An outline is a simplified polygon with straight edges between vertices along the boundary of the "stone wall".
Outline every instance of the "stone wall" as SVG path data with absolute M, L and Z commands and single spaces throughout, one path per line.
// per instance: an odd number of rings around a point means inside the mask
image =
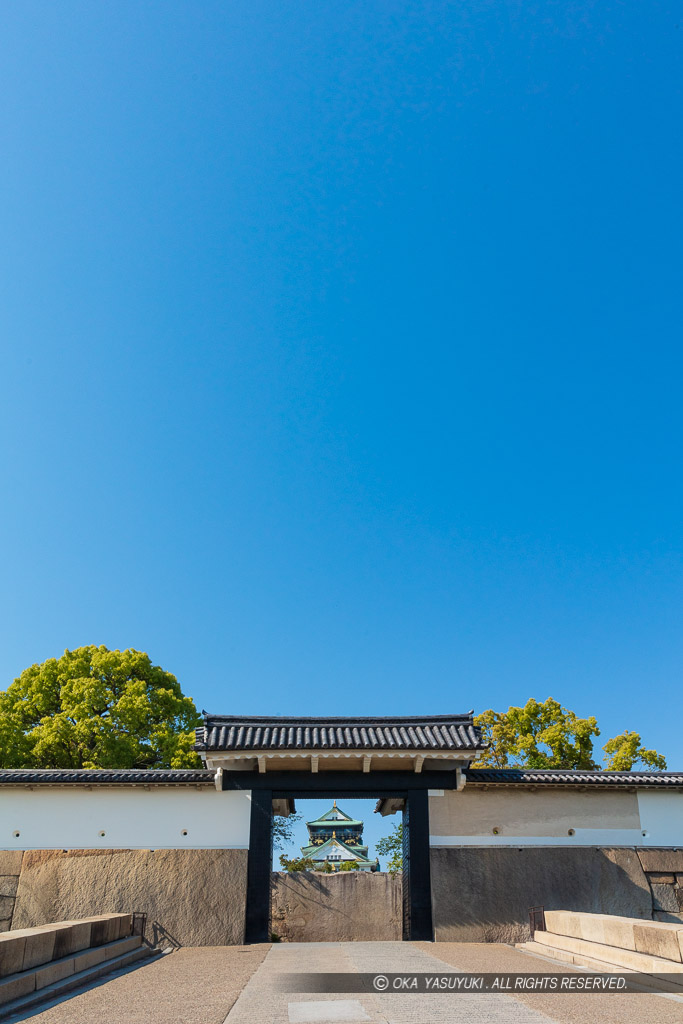
M 529 937 L 528 909 L 541 904 L 546 908 L 612 914 L 652 920 L 654 915 L 653 893 L 641 861 L 647 851 L 624 848 L 510 847 L 467 847 L 432 848 L 431 865 L 435 936 L 437 941 L 522 941 Z
M 637 853 L 651 890 L 653 905 L 653 918 L 658 921 L 683 923 L 683 849 L 639 849 Z
M 274 872 L 272 876 L 271 899 L 271 930 L 284 941 L 311 942 L 402 940 L 402 876 L 379 872 L 342 872 L 335 874 L 312 872 Z
M 115 912 L 145 912 L 147 916 L 146 938 L 158 946 L 241 944 L 244 940 L 247 867 L 247 851 L 226 849 L 192 850 L 31 850 L 24 852 L 0 852 L 0 883 L 15 893 L 5 927 L 15 929 Z M 6 913 L 9 906 L 0 898 L 0 918 Z
M 14 911 L 23 855 L 22 851 L 0 851 L 0 932 L 9 931 L 11 927 Z
M 238 944 L 244 941 L 247 865 L 247 850 L 152 850 L 0 851 L 0 932 L 105 913 L 147 912 L 147 938 L 161 946 Z M 528 936 L 528 909 L 532 906 L 620 915 L 651 920 L 683 922 L 683 849 L 652 848 L 470 847 L 432 848 L 431 863 L 435 939 L 445 941 L 521 941 Z M 402 933 L 402 876 L 352 872 L 336 874 L 276 872 L 271 879 L 272 930 L 286 941 L 400 940 Z

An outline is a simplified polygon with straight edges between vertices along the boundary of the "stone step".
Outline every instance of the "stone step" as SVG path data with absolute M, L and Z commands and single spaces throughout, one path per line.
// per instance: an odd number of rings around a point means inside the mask
M 615 965 L 590 955 L 582 954 L 542 944 L 533 940 L 518 944 L 516 948 L 535 955 L 559 962 L 569 964 L 602 973 L 612 973 L 615 969 Z M 618 973 L 625 973 L 632 974 L 639 985 L 646 990 L 661 992 L 663 987 L 668 991 L 680 991 L 683 996 L 683 975 L 679 987 L 667 969 L 664 971 L 668 976 L 664 986 L 649 974 L 639 971 L 618 968 Z
M 22 972 L 0 979 L 0 1009 L 17 1000 L 49 988 L 55 984 L 59 984 L 88 970 L 93 970 L 119 957 L 135 953 L 142 948 L 141 936 L 135 935 L 110 942 L 104 945 L 80 951 L 72 956 L 64 957 Z
M 105 947 L 109 952 L 107 959 L 42 987 L 29 992 L 22 996 L 0 1005 L 0 1020 L 62 996 L 73 990 L 87 985 L 101 977 L 116 971 L 163 955 L 161 951 L 141 945 L 140 936 L 132 936 L 128 939 L 119 940 Z M 133 940 L 137 940 L 136 947 L 122 950 L 122 946 L 132 943 Z
M 99 915 L 74 921 L 64 921 L 23 929 L 17 929 L 0 934 L 0 978 L 31 969 L 91 947 L 97 947 L 131 935 L 133 915 L 116 913 Z
M 556 934 L 659 957 L 679 963 L 683 962 L 683 926 L 679 923 L 670 923 L 601 914 L 554 910 L 545 912 L 546 934 Z
M 546 931 L 535 931 L 534 943 L 543 948 L 547 955 L 553 955 L 553 950 L 558 950 L 565 953 L 588 957 L 612 969 L 639 972 L 645 974 L 680 974 L 683 986 L 683 963 L 660 957 L 574 937 L 556 934 Z

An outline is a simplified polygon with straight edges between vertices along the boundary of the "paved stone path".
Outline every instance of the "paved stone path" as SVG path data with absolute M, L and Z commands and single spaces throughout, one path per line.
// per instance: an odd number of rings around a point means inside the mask
M 662 1024 L 683 1024 L 683 1001 L 647 994 L 580 994 L 516 995 L 484 993 L 421 993 L 367 992 L 348 994 L 300 994 L 279 991 L 280 976 L 304 972 L 410 973 L 505 972 L 575 972 L 570 968 L 545 962 L 503 945 L 487 944 L 360 942 L 274 945 L 227 1016 L 225 1024 L 362 1024 L 449 1024 L 466 1019 L 467 1024 L 545 1024 L 593 1021 L 608 1024 L 639 1024 L 647 1020 Z
M 184 947 L 142 966 L 117 974 L 59 1000 L 42 1009 L 38 1008 L 12 1018 L 7 1024 L 29 1021 L 33 1024 L 221 1024 L 251 976 L 261 963 L 270 947 L 265 945 L 206 947 Z
M 357 1024 L 568 1024 L 683 1024 L 683 999 L 647 994 L 517 994 L 513 995 L 435 993 L 403 994 L 368 991 L 345 994 L 284 993 L 278 989 L 279 975 L 306 972 L 408 973 L 507 972 L 575 972 L 575 968 L 533 957 L 504 944 L 361 942 L 356 943 L 286 944 L 267 946 L 183 948 L 150 963 L 114 977 L 48 1006 L 13 1019 L 40 1024 Z
M 670 997 L 643 992 L 622 994 L 572 993 L 563 994 L 521 993 L 515 995 L 516 1000 L 561 1024 L 666 1024 L 683 1024 L 683 996 Z M 560 962 L 527 954 L 505 944 L 457 943 L 417 943 L 440 960 L 463 971 L 472 972 L 480 971 L 534 973 L 585 973 Z

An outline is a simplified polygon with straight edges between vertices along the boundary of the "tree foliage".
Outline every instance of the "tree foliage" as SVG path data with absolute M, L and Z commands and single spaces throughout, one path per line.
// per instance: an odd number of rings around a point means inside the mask
M 376 844 L 376 850 L 379 855 L 389 857 L 387 864 L 387 871 L 392 874 L 396 874 L 403 870 L 403 823 L 401 819 L 393 823 L 393 829 L 389 836 L 379 839 Z
M 507 712 L 486 711 L 475 717 L 475 724 L 481 727 L 484 738 L 490 745 L 475 763 L 475 767 L 504 768 L 508 767 L 555 768 L 595 770 L 601 767 L 593 758 L 594 738 L 601 734 L 595 717 L 581 718 L 551 698 L 542 703 L 531 698 L 523 707 L 511 706 Z M 629 770 L 639 764 L 657 768 L 666 768 L 666 759 L 655 751 L 642 748 L 640 734 L 626 732 L 604 744 L 607 770 Z
M 0 766 L 14 768 L 182 768 L 200 766 L 201 762 L 192 748 L 195 728 L 201 721 L 193 701 L 184 695 L 175 676 L 152 664 L 147 654 L 132 649 L 111 651 L 104 646 L 86 646 L 29 667 L 0 695 Z
M 282 869 L 288 872 L 305 872 L 314 870 L 315 866 L 313 860 L 309 858 L 300 857 L 291 859 L 282 854 L 279 859 Z
M 642 746 L 641 737 L 639 733 L 626 731 L 618 736 L 611 739 L 603 746 L 607 759 L 606 767 L 608 770 L 627 771 L 640 766 L 647 768 L 662 770 L 666 769 L 667 763 L 664 756 L 651 749 L 646 749 Z
M 274 850 L 282 849 L 288 845 L 292 845 L 294 841 L 294 825 L 302 819 L 302 814 L 292 814 L 287 817 L 274 814 L 272 823 L 273 843 Z

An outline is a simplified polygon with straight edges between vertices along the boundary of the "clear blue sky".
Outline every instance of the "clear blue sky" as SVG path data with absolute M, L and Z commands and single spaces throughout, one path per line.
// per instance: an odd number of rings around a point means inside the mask
M 683 509 L 681 368 L 682 172 L 681 7 L 673 3 L 354 2 L 22 2 L 0 11 L 0 211 L 0 411 L 2 438 L 0 678 L 4 687 L 28 664 L 87 643 L 139 648 L 176 675 L 201 708 L 224 713 L 448 713 L 554 697 L 583 715 L 596 713 L 606 738 L 629 727 L 683 768 L 680 703 L 683 656 Z

